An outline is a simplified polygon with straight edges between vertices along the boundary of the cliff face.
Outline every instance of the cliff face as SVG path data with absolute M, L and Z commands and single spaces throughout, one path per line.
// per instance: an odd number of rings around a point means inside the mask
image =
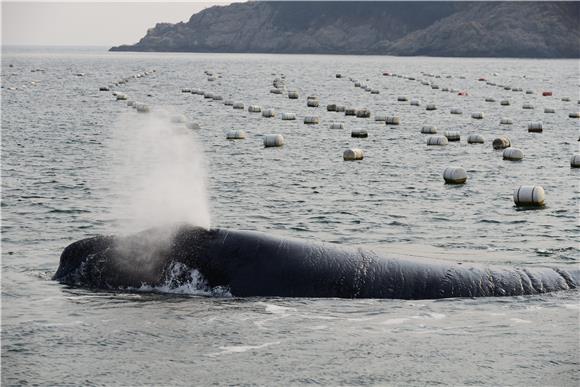
M 188 22 L 175 24 L 161 23 L 150 29 L 137 44 L 112 47 L 111 51 L 231 52 L 300 53 L 365 54 L 455 56 L 556 57 L 580 57 L 580 3 L 566 2 L 464 2 L 250 2 L 236 3 L 223 7 L 212 7 L 193 15 Z

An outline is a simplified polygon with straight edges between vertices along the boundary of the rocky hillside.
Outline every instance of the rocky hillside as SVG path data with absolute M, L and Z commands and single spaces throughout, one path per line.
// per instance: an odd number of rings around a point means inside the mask
M 580 2 L 247 2 L 209 8 L 193 15 L 188 22 L 175 24 L 161 23 L 148 30 L 147 35 L 136 44 L 113 47 L 110 51 L 231 52 L 292 53 L 359 54 L 504 57 L 580 58 Z

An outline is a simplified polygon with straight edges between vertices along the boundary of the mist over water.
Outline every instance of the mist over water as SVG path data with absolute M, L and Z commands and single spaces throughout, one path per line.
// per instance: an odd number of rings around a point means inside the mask
M 113 128 L 108 146 L 113 178 L 112 187 L 117 201 L 111 205 L 118 221 L 116 228 L 122 233 L 136 232 L 143 229 L 184 222 L 206 228 L 210 228 L 210 213 L 208 200 L 206 167 L 202 148 L 196 143 L 193 133 L 182 123 L 175 123 L 170 119 L 177 115 L 169 109 L 158 109 L 146 115 L 133 112 L 122 113 Z

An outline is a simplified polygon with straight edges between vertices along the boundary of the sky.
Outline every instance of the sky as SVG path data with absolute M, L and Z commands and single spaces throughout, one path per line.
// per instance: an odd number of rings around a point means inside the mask
M 140 1 L 118 2 L 108 1 L 100 2 L 78 1 L 59 2 L 35 1 L 21 1 L 2 1 L 1 7 L 2 15 L 2 45 L 92 46 L 109 46 L 135 43 L 144 36 L 147 30 L 159 22 L 169 22 L 173 23 L 190 20 L 191 15 L 211 6 L 231 4 L 232 0 L 190 2 L 182 1 L 160 2 Z

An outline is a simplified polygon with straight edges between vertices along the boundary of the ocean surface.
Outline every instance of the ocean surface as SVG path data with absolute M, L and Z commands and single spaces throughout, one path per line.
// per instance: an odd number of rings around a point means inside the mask
M 111 53 L 96 49 L 8 49 L 3 50 L 1 77 L 2 171 L 2 385 L 450 385 L 577 386 L 580 382 L 580 299 L 577 291 L 522 297 L 412 301 L 331 299 L 237 298 L 202 293 L 194 287 L 116 292 L 93 291 L 63 286 L 51 280 L 63 248 L 74 241 L 99 234 L 135 232 L 154 223 L 183 220 L 211 226 L 261 231 L 275 235 L 363 247 L 384 253 L 501 265 L 570 267 L 580 260 L 578 208 L 580 169 L 570 169 L 570 157 L 579 151 L 579 120 L 567 117 L 580 109 L 578 60 L 544 60 L 275 55 Z M 519 185 L 542 185 L 546 193 L 545 209 L 518 210 L 511 195 Z M 423 125 L 461 132 L 461 141 L 442 147 L 427 147 Z M 505 161 L 490 143 L 498 135 L 507 135 L 526 157 L 520 162 Z M 465 185 L 444 185 L 442 170 L 452 165 L 465 167 L 469 178 Z M 371 110 L 371 118 L 356 118 L 325 110 L 332 103 Z M 301 93 L 297 100 L 270 93 L 273 80 L 284 76 L 287 89 Z M 151 107 L 151 113 L 140 114 L 111 93 L 116 90 Z M 282 133 L 287 143 L 281 148 L 263 148 L 263 134 Z M 343 162 L 342 152 L 352 146 L 364 149 L 363 161 Z M 185 87 L 223 95 L 221 101 L 181 92 Z M 402 124 L 393 126 L 374 120 L 375 113 L 399 116 Z M 246 110 L 251 103 L 277 111 L 273 119 Z M 246 140 L 228 141 L 224 135 L 233 128 L 246 131 Z M 467 145 L 468 134 L 483 134 L 484 145 Z M 531 121 L 543 121 L 543 133 L 527 133 Z M 355 86 L 349 77 L 380 91 L 375 95 Z M 367 129 L 369 138 L 350 138 L 351 129 Z M 319 96 L 320 108 L 306 107 L 308 95 Z M 305 115 L 320 116 L 320 125 L 304 125 Z M 397 101 L 399 96 L 420 100 L 420 107 Z M 245 110 L 234 110 L 223 101 L 244 102 Z M 296 113 L 297 121 L 281 121 L 281 112 Z M 201 128 L 188 130 L 181 115 Z M 344 122 L 344 129 L 329 129 L 332 122 Z M 514 125 L 499 125 L 501 117 L 511 118 Z M 473 112 L 484 112 L 484 120 L 470 118 Z M 452 108 L 462 109 L 462 115 L 449 114 Z M 490 83 L 523 89 L 517 92 Z M 383 76 L 383 71 L 406 76 Z M 425 111 L 431 102 L 438 110 Z M 111 91 L 98 91 L 111 84 Z M 506 98 L 511 106 L 499 105 Z

